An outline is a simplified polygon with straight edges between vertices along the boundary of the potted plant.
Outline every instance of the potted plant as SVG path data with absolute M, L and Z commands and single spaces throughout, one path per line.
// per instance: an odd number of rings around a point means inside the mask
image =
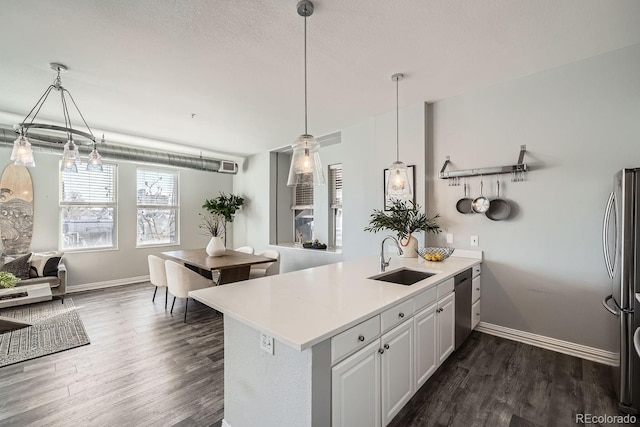
M 225 243 L 226 244 L 226 223 L 232 223 L 237 212 L 244 204 L 244 198 L 231 193 L 227 196 L 224 192 L 220 192 L 220 196 L 212 199 L 205 199 L 205 203 L 201 206 L 210 213 L 219 216 L 222 220 L 222 228 L 224 229 Z
M 417 250 L 418 242 L 411 234 L 420 231 L 424 231 L 428 233 L 439 233 L 443 230 L 437 225 L 438 214 L 431 218 L 427 217 L 425 213 L 420 212 L 421 207 L 413 201 L 405 201 L 398 199 L 393 199 L 391 202 L 391 210 L 387 213 L 381 210 L 375 209 L 370 216 L 369 224 L 364 230 L 376 233 L 385 229 L 396 233 L 398 239 L 401 245 L 406 248 L 402 256 L 407 257 L 417 257 Z
M 201 217 L 201 223 L 199 226 L 200 229 L 205 230 L 205 234 L 212 237 L 206 247 L 206 251 L 209 256 L 220 256 L 224 254 L 225 250 L 225 244 L 223 240 L 223 237 L 225 233 L 222 218 L 217 214 L 208 213 L 206 214 L 199 214 Z
M 9 272 L 4 271 L 0 271 L 0 287 L 5 288 L 14 288 L 16 284 L 16 283 L 21 280 L 18 278 L 13 274 Z

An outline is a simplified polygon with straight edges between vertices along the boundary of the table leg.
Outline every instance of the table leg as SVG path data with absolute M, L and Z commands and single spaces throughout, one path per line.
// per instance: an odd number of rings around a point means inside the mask
M 243 266 L 241 267 L 225 269 L 220 270 L 220 277 L 218 283 L 219 285 L 224 284 L 241 281 L 248 280 L 250 272 L 250 266 Z

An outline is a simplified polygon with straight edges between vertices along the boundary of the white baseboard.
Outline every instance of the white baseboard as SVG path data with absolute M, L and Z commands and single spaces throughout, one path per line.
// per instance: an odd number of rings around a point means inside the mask
M 95 282 L 78 285 L 70 286 L 67 287 L 67 293 L 73 293 L 106 288 L 125 285 L 139 283 L 149 281 L 149 274 L 144 276 L 140 276 L 99 282 Z
M 230 424 L 227 423 L 225 419 L 223 419 L 221 425 L 221 427 L 231 427 Z
M 619 359 L 616 353 L 557 339 L 509 328 L 502 326 L 484 322 L 480 322 L 475 329 L 480 332 L 524 343 L 557 352 L 600 363 L 608 365 L 615 366 L 619 364 Z

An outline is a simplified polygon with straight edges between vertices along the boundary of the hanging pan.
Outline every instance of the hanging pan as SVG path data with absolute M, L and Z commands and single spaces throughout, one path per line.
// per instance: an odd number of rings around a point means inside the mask
M 491 201 L 490 203 L 489 199 L 483 196 L 483 180 L 480 184 L 481 186 L 481 192 L 480 196 L 474 199 L 472 203 L 472 208 L 473 212 L 478 213 L 485 213 L 490 207 Z
M 459 213 L 464 214 L 472 213 L 473 212 L 472 207 L 472 202 L 473 200 L 467 196 L 467 191 L 468 185 L 465 181 L 464 186 L 464 198 L 459 199 L 456 204 L 456 209 Z
M 509 216 L 511 211 L 511 207 L 509 203 L 505 200 L 500 198 L 500 182 L 498 179 L 497 184 L 497 198 L 491 201 L 489 209 L 486 211 L 485 215 L 490 219 L 496 221 L 506 220 Z

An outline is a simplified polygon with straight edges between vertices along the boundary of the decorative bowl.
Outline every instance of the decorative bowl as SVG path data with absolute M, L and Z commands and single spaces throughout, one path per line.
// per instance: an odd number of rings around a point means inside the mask
M 427 247 L 425 248 L 419 248 L 417 251 L 420 257 L 425 258 L 426 254 L 432 255 L 439 254 L 443 258 L 439 259 L 433 259 L 429 261 L 441 261 L 447 258 L 454 252 L 455 248 L 441 247 Z

